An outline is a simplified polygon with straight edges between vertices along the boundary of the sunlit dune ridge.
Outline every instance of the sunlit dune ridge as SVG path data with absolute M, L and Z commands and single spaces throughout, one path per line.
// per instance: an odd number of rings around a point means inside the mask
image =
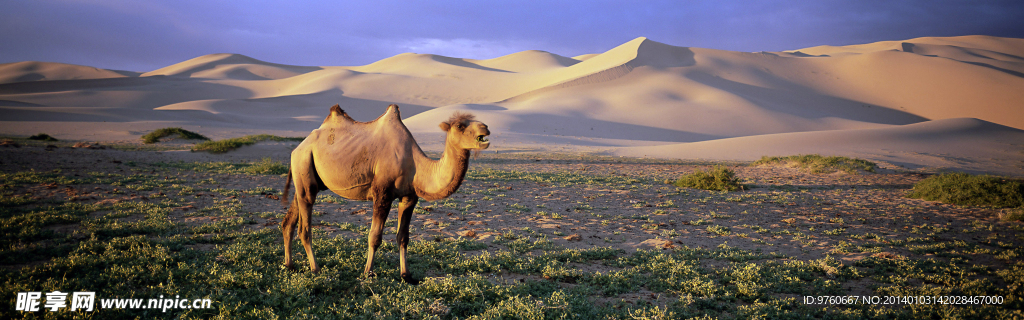
M 669 45 L 641 37 L 601 53 L 569 57 L 534 49 L 482 61 L 428 54 L 405 53 L 362 66 L 294 66 L 272 63 L 239 54 L 211 54 L 143 73 L 43 62 L 21 62 L 0 65 L 0 105 L 5 134 L 46 133 L 98 140 L 137 139 L 137 133 L 172 125 L 199 129 L 213 138 L 265 131 L 300 136 L 319 125 L 331 105 L 339 104 L 357 120 L 373 120 L 391 103 L 399 104 L 407 125 L 429 149 L 441 143 L 436 125 L 456 110 L 471 111 L 492 128 L 496 149 L 602 152 L 621 155 L 752 160 L 766 153 L 795 152 L 841 153 L 888 161 L 899 165 L 1018 171 L 1024 124 L 1024 39 L 977 36 L 923 38 L 846 46 L 823 46 L 780 52 L 739 52 Z M 954 148 L 957 144 L 982 148 Z

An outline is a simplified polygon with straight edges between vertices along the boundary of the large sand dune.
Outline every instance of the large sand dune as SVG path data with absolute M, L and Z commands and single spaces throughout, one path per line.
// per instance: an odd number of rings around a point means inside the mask
M 409 52 L 363 66 L 292 66 L 266 62 L 238 54 L 210 54 L 142 74 L 47 62 L 21 62 L 0 65 L 0 134 L 24 135 L 45 132 L 63 139 L 133 140 L 150 129 L 178 125 L 218 139 L 257 132 L 302 136 L 319 125 L 331 105 L 338 103 L 357 120 L 373 120 L 391 103 L 399 104 L 407 124 L 426 148 L 440 148 L 441 136 L 436 125 L 456 110 L 470 110 L 492 127 L 496 150 L 578 151 L 652 157 L 753 160 L 763 155 L 810 153 L 853 155 L 906 167 L 953 168 L 1024 176 L 1024 39 L 969 36 L 945 38 L 923 38 L 838 47 L 824 46 L 781 52 L 738 52 L 674 46 L 640 37 L 599 54 L 568 57 L 542 51 L 524 51 L 483 61 Z

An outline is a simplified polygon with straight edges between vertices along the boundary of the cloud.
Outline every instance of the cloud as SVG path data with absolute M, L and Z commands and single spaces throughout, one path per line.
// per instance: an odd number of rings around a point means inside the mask
M 417 38 L 408 40 L 388 41 L 393 43 L 396 49 L 417 53 L 427 53 L 460 58 L 476 59 L 480 60 L 493 58 L 517 52 L 534 49 L 533 44 L 528 42 L 506 41 L 499 40 L 457 39 Z
M 797 49 L 823 44 L 844 45 L 920 37 L 983 34 L 1008 37 L 1024 37 L 1024 3 L 1017 1 L 946 1 L 936 0 L 880 1 L 812 1 L 781 4 L 777 1 L 652 1 L 630 2 L 599 0 L 582 3 L 575 1 L 474 1 L 467 0 L 407 1 L 385 0 L 363 1 L 301 1 L 297 2 L 204 0 L 146 1 L 122 0 L 38 0 L 30 1 L 6 1 L 0 11 L 0 63 L 28 60 L 53 61 L 144 72 L 202 55 L 214 53 L 240 53 L 271 62 L 301 65 L 363 65 L 404 52 L 430 53 L 461 58 L 487 59 L 524 50 L 542 50 L 566 56 L 603 52 L 639 36 L 674 45 L 741 51 L 773 51 Z

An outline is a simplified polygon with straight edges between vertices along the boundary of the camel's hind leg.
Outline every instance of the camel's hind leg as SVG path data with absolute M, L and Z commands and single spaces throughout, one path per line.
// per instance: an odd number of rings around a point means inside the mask
M 418 197 L 414 195 L 402 198 L 399 204 L 399 212 L 400 214 L 399 225 L 396 238 L 399 246 L 400 258 L 400 264 L 401 276 L 404 281 L 411 284 L 417 285 L 418 281 L 413 279 L 411 274 L 408 270 L 406 256 L 407 247 L 409 240 L 409 227 L 414 209 L 418 201 Z
M 312 208 L 319 190 L 319 184 L 317 180 L 316 173 L 311 153 L 293 152 L 291 170 L 295 187 L 295 195 L 288 212 L 282 222 L 282 229 L 285 250 L 284 267 L 291 269 L 291 247 L 293 236 L 297 233 L 298 238 L 302 241 L 312 272 L 317 273 L 318 269 L 312 249 L 311 240 L 311 226 Z
M 367 261 L 365 266 L 363 275 L 366 276 L 370 274 L 375 254 L 382 241 L 382 236 L 385 223 L 389 214 L 394 197 L 387 190 L 375 188 L 373 199 L 374 207 L 372 221 L 368 236 L 368 242 Z
M 282 221 L 281 226 L 284 242 L 284 267 L 289 270 L 293 270 L 291 255 L 291 248 L 294 238 L 293 236 L 298 218 L 298 214 L 296 209 L 297 205 L 294 200 L 289 207 L 285 217 Z

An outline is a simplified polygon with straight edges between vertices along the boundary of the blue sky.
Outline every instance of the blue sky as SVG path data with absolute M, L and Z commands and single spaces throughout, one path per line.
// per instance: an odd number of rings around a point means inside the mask
M 258 1 L 186 0 L 162 1 L 128 0 L 1 0 L 0 5 L 0 63 L 29 60 L 61 62 L 132 71 L 148 71 L 202 55 L 214 53 L 239 53 L 270 62 L 298 65 L 337 66 L 363 65 L 404 52 L 430 53 L 463 58 L 486 59 L 525 50 L 542 50 L 566 56 L 602 52 L 639 36 L 674 45 L 740 51 L 771 51 L 790 50 L 819 45 L 844 45 L 929 36 L 987 35 L 1024 38 L 1024 1 L 762 1 L 549 1 L 497 1 L 457 0 L 409 1 Z

